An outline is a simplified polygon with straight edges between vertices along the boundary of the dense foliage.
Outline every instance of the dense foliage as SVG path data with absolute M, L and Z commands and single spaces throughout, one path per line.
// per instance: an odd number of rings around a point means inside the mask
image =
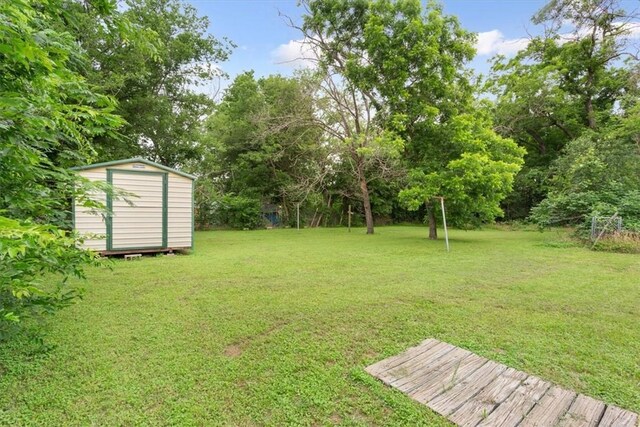
M 82 70 L 90 82 L 117 101 L 116 113 L 127 121 L 121 132 L 121 138 L 95 138 L 94 144 L 99 160 L 110 160 L 138 156 L 143 156 L 171 167 L 184 167 L 187 162 L 197 158 L 201 119 L 211 111 L 215 86 L 223 74 L 217 64 L 226 59 L 233 45 L 208 33 L 209 18 L 197 15 L 195 7 L 181 0 L 124 0 L 118 11 L 113 11 L 107 21 L 91 11 L 83 11 L 71 25 L 65 21 L 65 28 L 69 28 L 87 53 Z
M 514 176 L 520 168 L 524 152 L 509 139 L 501 138 L 492 131 L 490 118 L 476 112 L 478 108 L 473 101 L 474 90 L 466 64 L 474 56 L 473 35 L 461 28 L 456 18 L 444 15 L 440 5 L 430 1 L 424 9 L 420 1 L 305 1 L 308 10 L 303 27 L 305 37 L 320 55 L 320 64 L 333 75 L 338 73 L 346 83 L 347 89 L 361 97 L 364 105 L 372 110 L 366 117 L 374 117 L 373 123 L 392 135 L 384 145 L 401 153 L 403 166 L 409 170 L 408 188 L 400 193 L 404 205 L 413 211 L 425 204 L 429 215 L 431 239 L 436 237 L 434 205 L 438 196 L 447 198 L 451 216 L 459 225 L 493 220 L 502 213 L 499 204 L 510 191 Z M 371 126 L 359 126 L 356 119 L 356 138 L 369 137 L 361 129 L 368 130 Z M 360 173 L 359 179 L 365 195 L 369 177 Z
M 439 196 L 445 197 L 451 223 L 460 227 L 473 227 L 492 221 L 503 214 L 499 203 L 510 193 L 515 175 L 519 170 L 523 162 L 524 149 L 516 145 L 512 140 L 501 137 L 491 130 L 491 121 L 485 114 L 481 112 L 474 114 L 461 114 L 452 119 L 447 128 L 450 133 L 446 153 L 438 156 L 443 165 L 441 169 L 425 167 L 412 169 L 408 188 L 400 192 L 400 199 L 411 208 L 415 209 Z
M 0 335 L 5 333 L 23 317 L 36 312 L 49 312 L 72 301 L 80 293 L 66 285 L 68 276 L 83 276 L 82 266 L 97 262 L 96 254 L 77 248 L 82 238 L 70 231 L 70 199 L 99 213 L 106 208 L 89 197 L 93 191 L 109 192 L 118 197 L 119 191 L 102 184 L 80 179 L 68 168 L 98 160 L 109 160 L 136 155 L 144 155 L 172 166 L 183 165 L 198 156 L 199 123 L 214 103 L 210 97 L 194 90 L 199 85 L 208 84 L 221 74 L 215 63 L 226 58 L 230 46 L 208 34 L 208 19 L 198 16 L 193 7 L 177 0 L 132 0 L 120 3 L 108 0 L 77 1 L 73 0 L 10 0 L 0 3 L 0 208 L 0 274 Z
M 638 100 L 640 95 L 637 39 L 630 35 L 638 18 L 625 10 L 621 2 L 610 0 L 557 1 L 550 1 L 533 19 L 534 23 L 546 25 L 545 34 L 532 39 L 527 48 L 511 59 L 500 57 L 495 61 L 491 83 L 497 98 L 494 117 L 500 134 L 513 138 L 528 151 L 524 168 L 516 179 L 515 192 L 504 204 L 510 218 L 524 218 L 531 212 L 531 219 L 542 226 L 557 225 L 578 225 L 582 230 L 587 228 L 592 216 L 620 214 L 629 228 L 634 229 L 640 221 L 640 205 L 638 201 L 640 186 L 638 138 L 640 134 Z
M 122 124 L 122 120 L 113 114 L 114 104 L 111 99 L 94 91 L 82 76 L 73 70 L 72 64 L 82 59 L 70 34 L 52 29 L 61 12 L 55 2 L 41 2 L 38 6 L 27 0 L 13 0 L 0 3 L 0 164 L 0 333 L 5 335 L 12 324 L 33 311 L 47 311 L 66 303 L 78 294 L 65 286 L 68 275 L 82 275 L 82 265 L 95 261 L 95 254 L 76 249 L 76 237 L 60 229 L 68 218 L 66 214 L 68 198 L 75 195 L 91 204 L 82 194 L 88 183 L 78 181 L 66 167 L 89 159 L 93 152 L 90 140 L 98 135 L 112 135 L 112 131 Z M 95 2 L 108 10 L 109 3 Z
M 321 137 L 320 131 L 313 123 L 313 101 L 308 87 L 303 79 L 274 76 L 257 79 L 249 72 L 237 76 L 206 123 L 202 147 L 204 154 L 195 167 L 202 178 L 197 183 L 196 203 L 201 210 L 213 209 L 212 203 L 223 194 L 235 194 L 239 200 L 251 199 L 258 206 L 257 215 L 250 225 L 244 224 L 239 228 L 253 228 L 262 223 L 261 204 L 273 204 L 281 207 L 285 222 L 289 221 L 294 205 L 305 200 L 305 182 L 314 176 L 319 163 L 323 162 L 324 150 L 317 145 Z M 237 227 L 238 223 L 228 223 L 221 216 L 215 222 Z M 228 203 L 214 205 L 222 206 Z
M 51 225 L 41 225 L 0 217 L 0 341 L 2 341 L 23 317 L 37 314 L 50 313 L 71 303 L 81 295 L 81 290 L 67 285 L 66 281 L 69 276 L 84 278 L 83 266 L 100 263 L 95 253 L 77 248 L 78 241 L 74 235 Z

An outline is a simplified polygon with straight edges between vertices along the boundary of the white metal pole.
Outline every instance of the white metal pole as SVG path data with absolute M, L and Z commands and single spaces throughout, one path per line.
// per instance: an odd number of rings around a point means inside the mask
M 444 204 L 444 197 L 440 197 L 441 207 L 443 219 L 443 223 L 445 236 L 446 246 L 447 252 L 451 251 L 450 250 L 448 237 L 448 233 L 446 221 L 445 207 Z
M 297 203 L 297 230 L 301 229 L 300 228 L 300 203 Z

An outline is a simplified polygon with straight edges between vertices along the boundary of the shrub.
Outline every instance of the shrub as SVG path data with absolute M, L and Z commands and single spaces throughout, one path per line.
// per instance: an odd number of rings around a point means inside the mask
M 86 186 L 67 167 L 90 161 L 94 153 L 90 142 L 97 136 L 112 137 L 124 121 L 113 113 L 115 105 L 112 99 L 95 91 L 77 70 L 85 58 L 74 39 L 66 32 L 57 30 L 60 17 L 73 18 L 70 10 L 63 10 L 58 2 L 34 2 L 26 0 L 0 1 L 0 139 L 0 338 L 16 327 L 19 321 L 34 313 L 46 313 L 68 304 L 80 294 L 66 284 L 69 276 L 82 276 L 83 266 L 97 262 L 96 254 L 80 249 L 75 235 L 61 230 L 66 221 L 68 199 L 73 195 L 78 203 L 94 208 L 82 194 Z M 116 7 L 114 2 L 100 0 L 92 2 L 106 18 Z
M 255 229 L 264 225 L 264 221 L 262 217 L 261 204 L 259 200 L 253 198 L 237 195 L 230 194 L 223 196 L 220 200 L 216 211 L 218 215 L 219 222 L 232 228 L 239 229 Z
M 50 225 L 38 225 L 31 223 L 23 223 L 0 216 L 0 341 L 7 336 L 23 317 L 35 314 L 47 314 L 68 305 L 81 295 L 80 290 L 68 285 L 67 279 L 72 276 L 84 278 L 82 267 L 91 264 L 101 264 L 96 253 L 76 248 L 77 240 L 75 235 Z
M 551 186 L 546 198 L 531 211 L 530 219 L 542 227 L 565 225 L 577 226 L 578 235 L 584 238 L 588 238 L 592 216 L 610 217 L 616 213 L 623 218 L 625 228 L 634 230 L 640 227 L 640 153 L 630 135 L 620 135 L 617 130 L 605 129 L 600 134 L 588 133 L 568 143 L 561 157 L 557 159 L 552 168 L 554 175 L 551 181 Z

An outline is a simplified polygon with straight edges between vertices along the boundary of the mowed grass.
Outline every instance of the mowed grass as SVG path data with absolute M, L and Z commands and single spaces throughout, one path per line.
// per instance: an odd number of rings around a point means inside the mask
M 189 256 L 149 257 L 133 262 L 116 261 L 112 270 L 91 269 L 85 299 L 46 321 L 48 352 L 44 352 L 25 336 L 0 349 L 0 424 L 19 425 L 449 425 L 445 419 L 368 376 L 362 368 L 432 336 L 481 355 L 624 408 L 640 412 L 640 256 L 594 252 L 565 243 L 560 232 L 498 231 L 451 231 L 452 253 L 444 252 L 444 241 L 428 241 L 424 227 L 383 227 L 368 237 L 360 230 L 331 229 L 198 232 L 195 253 Z

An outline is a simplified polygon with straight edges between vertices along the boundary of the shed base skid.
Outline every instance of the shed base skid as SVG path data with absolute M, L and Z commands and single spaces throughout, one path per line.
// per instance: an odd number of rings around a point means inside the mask
M 181 253 L 188 253 L 192 249 L 187 247 L 185 248 L 162 248 L 140 249 L 114 250 L 106 251 L 99 251 L 100 256 L 117 256 L 133 254 L 150 254 L 163 253 L 168 254 L 176 252 Z

